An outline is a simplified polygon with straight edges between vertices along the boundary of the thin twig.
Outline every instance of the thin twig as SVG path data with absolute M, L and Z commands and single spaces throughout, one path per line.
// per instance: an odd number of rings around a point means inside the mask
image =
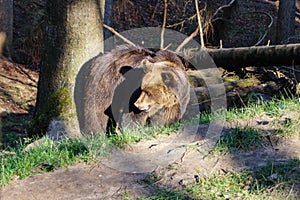
M 269 32 L 272 26 L 274 21 L 272 16 L 268 13 L 264 12 L 254 12 L 256 13 L 260 13 L 268 15 L 271 20 L 271 21 L 268 26 L 267 29 L 264 34 L 259 41 L 255 44 L 253 45 L 255 46 L 259 45 L 265 38 Z
M 216 21 L 221 19 L 221 20 L 225 21 L 227 20 L 220 17 L 215 18 L 216 16 L 222 9 L 231 7 L 235 1 L 236 0 L 233 0 L 227 4 L 222 6 L 217 9 L 211 17 L 211 20 L 208 20 L 208 23 L 205 23 L 203 28 L 201 29 L 206 30 L 207 26 L 209 26 Z
M 199 25 L 197 28 L 189 37 L 185 38 L 183 42 L 177 47 L 176 52 L 178 52 L 190 41 L 195 37 L 196 37 L 199 31 Z
M 171 43 L 169 44 L 165 47 L 161 50 L 166 50 L 173 44 Z
M 287 197 L 286 196 L 286 200 L 287 198 L 288 200 L 293 191 L 294 187 L 295 184 L 292 184 L 292 186 Z
M 114 29 L 111 27 L 105 24 L 103 24 L 103 27 L 110 31 L 118 37 L 124 41 L 124 42 L 134 46 L 137 46 L 135 44 L 123 36 Z
M 212 16 L 212 18 L 216 16 L 218 13 L 219 12 L 223 9 L 226 8 L 233 6 L 231 5 L 236 1 L 234 0 L 233 0 L 227 4 L 222 6 L 218 8 Z
M 195 37 L 196 37 L 199 31 L 199 26 L 197 26 L 197 28 L 190 36 L 183 40 L 183 42 L 177 47 L 176 52 L 178 52 L 190 41 Z M 232 5 L 235 1 L 236 0 L 232 0 L 230 3 L 223 6 L 219 7 L 216 11 L 212 16 L 212 22 L 216 21 L 223 18 L 219 18 L 213 19 L 222 9 L 232 6 Z M 184 23 L 186 21 L 183 21 L 176 24 L 175 24 L 172 25 L 167 27 L 172 27 L 174 25 L 174 26 L 179 25 Z M 198 13 L 194 15 L 187 19 L 189 20 L 194 18 L 200 12 L 196 12 Z M 196 8 L 198 11 L 198 1 L 195 0 L 195 4 L 197 4 Z M 201 28 L 202 36 L 203 39 L 203 32 Z M 206 24 L 204 28 L 207 26 Z M 199 23 L 199 20 L 198 21 Z M 201 23 L 200 24 L 201 26 Z M 200 37 L 201 39 L 201 36 Z M 204 42 L 203 43 L 204 45 Z
M 31 78 L 33 77 L 22 68 L 18 65 L 16 65 L 16 67 L 21 74 L 25 75 L 28 79 L 34 83 L 38 82 L 35 80 L 33 79 L 35 78 Z
M 268 189 L 267 188 L 267 192 L 270 192 L 275 190 L 280 186 L 287 184 L 292 184 L 299 183 L 299 181 L 284 181 L 286 182 L 281 182 Z
M 199 9 L 198 4 L 198 0 L 195 0 L 195 4 L 197 15 L 198 22 L 198 26 L 200 31 L 200 38 L 201 48 L 204 48 L 205 47 L 204 42 L 203 32 L 201 20 Z
M 193 20 L 197 15 L 198 14 L 194 14 L 194 15 L 188 18 L 174 24 L 166 26 L 168 27 L 166 28 L 170 28 L 178 26 L 183 24 L 187 21 Z
M 160 2 L 159 1 L 157 2 L 152 15 L 151 18 L 151 20 L 153 20 L 155 15 Z
M 211 22 L 214 22 L 218 20 L 222 20 L 226 21 L 227 20 L 220 17 L 213 19 L 218 13 L 219 12 L 224 8 L 226 8 L 232 6 L 232 4 L 233 4 L 235 0 L 234 0 L 228 4 L 224 5 L 217 9 L 217 11 L 212 15 L 211 20 L 212 18 Z M 186 21 L 190 21 L 194 19 L 196 16 L 197 18 L 197 14 L 195 14 L 190 17 L 181 21 L 167 26 L 167 28 L 170 28 L 175 27 L 181 25 L 183 25 Z M 204 26 L 204 30 L 206 28 L 207 24 Z
M 196 30 L 187 38 L 177 47 L 176 52 L 178 52 L 192 39 L 198 34 L 199 30 L 199 25 Z M 219 12 L 223 9 L 229 7 L 233 6 L 232 5 L 235 1 L 236 0 L 232 0 L 229 4 L 224 5 L 218 8 L 212 16 L 212 22 L 214 22 L 220 19 L 224 20 L 226 19 L 220 18 L 213 19 L 218 13 Z M 179 25 L 185 22 L 183 21 L 181 22 L 180 22 L 176 24 L 174 24 L 174 26 Z M 194 18 L 196 14 L 192 16 L 187 20 Z M 199 5 L 198 4 L 198 2 L 195 0 L 195 4 Z M 202 36 L 203 39 L 203 32 L 201 28 Z M 198 9 L 198 6 L 196 6 L 196 9 Z M 206 28 L 207 24 L 206 24 L 204 28 Z M 173 25 L 169 26 L 167 27 L 172 27 Z M 199 23 L 199 20 L 198 21 Z M 201 26 L 201 23 L 200 24 Z M 200 37 L 201 39 L 201 36 Z M 204 45 L 204 42 L 203 43 Z
M 167 0 L 164 0 L 164 12 L 163 23 L 161 33 L 161 40 L 160 49 L 164 49 L 164 35 L 166 23 L 167 11 Z
M 22 81 L 15 78 L 10 77 L 4 74 L 0 73 L 0 77 L 1 75 L 2 77 L 13 81 L 18 82 L 22 84 L 30 86 L 35 88 L 38 86 L 36 85 L 31 83 L 27 83 Z
M 243 107 L 247 107 L 244 102 L 244 101 L 241 97 L 238 91 L 236 90 L 234 90 L 236 93 L 238 97 L 243 105 Z
M 299 11 L 295 11 L 295 16 L 299 18 L 300 18 L 300 12 Z
M 186 148 L 184 153 L 182 155 L 180 159 L 181 164 L 182 163 L 184 158 L 186 155 L 188 150 L 186 149 L 188 148 Z

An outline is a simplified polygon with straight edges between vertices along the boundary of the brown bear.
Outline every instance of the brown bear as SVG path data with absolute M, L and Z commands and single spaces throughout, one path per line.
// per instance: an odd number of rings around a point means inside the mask
M 86 67 L 85 71 L 78 77 L 77 90 L 76 104 L 81 129 L 85 132 L 92 132 L 97 133 L 114 131 L 116 126 L 123 128 L 138 125 L 152 124 L 165 125 L 180 120 L 186 108 L 189 98 L 189 83 L 185 72 L 185 68 L 182 61 L 175 53 L 165 50 L 161 50 L 155 53 L 149 50 L 142 48 L 125 45 L 117 47 L 110 52 L 99 56 L 92 60 Z M 80 94 L 82 88 L 84 97 Z
M 134 104 L 138 109 L 147 113 L 145 121 L 149 121 L 151 124 L 164 125 L 175 122 L 181 119 L 186 109 L 186 107 L 189 101 L 190 88 L 187 76 L 185 72 L 185 68 L 180 58 L 175 54 L 169 51 L 163 50 L 156 53 L 152 63 L 148 60 L 143 60 L 142 63 L 146 72 L 142 79 L 141 88 L 142 92 L 137 100 Z

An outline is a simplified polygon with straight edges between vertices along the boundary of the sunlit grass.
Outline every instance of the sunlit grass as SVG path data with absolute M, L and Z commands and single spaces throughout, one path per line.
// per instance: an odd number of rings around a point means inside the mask
M 250 119 L 262 116 L 267 116 L 272 118 L 275 123 L 271 125 L 274 129 L 274 134 L 283 137 L 288 137 L 293 134 L 299 133 L 299 118 L 292 118 L 286 117 L 282 119 L 287 113 L 298 112 L 300 109 L 300 104 L 298 98 L 284 98 L 277 100 L 275 99 L 269 102 L 262 102 L 250 104 L 248 107 L 231 109 L 226 112 L 216 112 L 213 114 L 206 112 L 201 113 L 198 118 L 192 120 L 187 122 L 176 123 L 170 126 L 155 126 L 123 130 L 121 134 L 115 134 L 108 136 L 104 134 L 87 135 L 82 139 L 71 139 L 55 142 L 45 138 L 41 143 L 34 148 L 29 150 L 25 150 L 26 145 L 34 140 L 19 140 L 18 145 L 9 145 L 16 142 L 11 141 L 3 146 L 6 148 L 0 151 L 1 171 L 0 177 L 1 179 L 1 186 L 5 185 L 16 179 L 22 179 L 34 174 L 48 172 L 63 167 L 75 164 L 81 162 L 94 162 L 108 155 L 113 148 L 122 148 L 128 144 L 137 142 L 148 139 L 154 138 L 161 134 L 170 134 L 180 130 L 184 125 L 203 124 L 211 122 L 212 120 L 224 118 L 228 121 L 235 120 Z M 239 151 L 249 151 L 261 146 L 265 139 L 265 133 L 252 127 L 237 127 L 230 130 L 220 138 L 212 152 L 217 154 L 232 153 Z M 168 193 L 169 197 L 178 196 L 184 198 L 185 194 L 174 192 Z M 163 197 L 166 191 L 160 191 Z M 225 179 L 231 178 L 221 175 Z M 161 196 L 157 199 L 164 199 Z M 189 191 L 194 191 L 191 187 Z M 217 180 L 218 176 L 213 178 Z M 208 178 L 207 181 L 213 181 Z
M 25 144 L 21 143 L 19 147 L 0 152 L 1 168 L 1 175 L 0 173 L 1 180 L 0 185 L 2 186 L 6 184 L 15 179 L 22 179 L 31 175 L 38 173 L 42 173 L 52 171 L 60 167 L 71 165 L 77 162 L 84 162 L 90 160 L 91 158 L 90 152 L 82 141 L 78 139 L 66 140 L 59 142 L 54 142 L 48 139 L 44 139 L 39 145 L 34 148 L 25 151 Z
M 204 199 L 211 200 L 218 199 L 222 200 L 227 199 L 244 199 L 263 200 L 272 199 L 276 200 L 289 199 L 294 200 L 299 199 L 300 193 L 297 189 L 293 189 L 294 184 L 300 184 L 300 176 L 296 172 L 292 173 L 294 168 L 300 168 L 300 160 L 296 159 L 283 164 L 278 164 L 270 163 L 266 166 L 255 172 L 251 172 L 246 170 L 240 171 L 234 171 L 222 172 L 208 176 L 200 175 L 196 179 L 194 184 L 187 185 L 185 188 L 176 190 L 169 190 L 162 188 L 157 188 L 157 193 L 149 197 L 139 198 L 143 200 L 166 199 L 170 200 L 177 199 L 181 200 L 190 199 Z
M 121 133 L 117 134 L 113 134 L 109 137 L 108 138 L 113 144 L 119 147 L 122 147 L 127 144 L 138 142 L 142 140 L 154 138 L 158 136 L 159 135 L 168 134 L 166 135 L 173 133 L 177 131 L 182 127 L 182 123 L 177 122 L 168 126 L 151 126 L 132 128 L 125 128 Z
M 248 151 L 253 150 L 261 146 L 263 142 L 264 136 L 262 133 L 253 129 L 249 128 L 239 129 L 241 128 L 236 128 L 232 130 L 227 134 L 221 137 L 213 149 L 211 153 L 225 154 L 226 153 L 234 153 L 238 151 Z
M 239 108 L 235 108 L 229 109 L 226 113 L 226 120 L 245 119 L 247 119 L 262 116 L 266 116 L 276 118 L 278 118 L 285 114 L 285 113 L 299 111 L 300 109 L 300 102 L 298 98 L 286 98 L 282 97 L 281 99 L 273 99 L 270 101 L 261 101 L 253 103 L 250 103 L 247 107 Z

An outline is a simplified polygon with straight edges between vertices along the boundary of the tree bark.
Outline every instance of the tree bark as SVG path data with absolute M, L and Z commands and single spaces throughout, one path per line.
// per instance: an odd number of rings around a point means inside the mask
M 65 136 L 70 137 L 80 136 L 80 132 L 79 128 L 74 97 L 75 84 L 77 75 L 83 65 L 103 51 L 103 34 L 100 9 L 104 9 L 104 5 L 102 1 L 96 0 L 75 0 L 71 1 L 67 0 L 47 0 L 46 5 L 47 26 L 44 32 L 44 43 L 39 83 L 38 84 L 38 91 L 35 115 L 30 128 L 29 135 L 44 135 L 48 128 L 49 124 L 54 121 L 59 121 L 62 126 L 62 131 Z M 52 134 L 60 134 L 58 133 L 49 133 Z M 56 130 L 55 127 L 51 130 Z
M 244 47 L 234 48 L 212 49 L 206 49 L 218 67 L 222 67 L 227 69 L 237 67 L 258 66 L 256 67 L 263 66 L 269 66 L 296 65 L 300 64 L 300 44 L 291 44 L 287 45 L 262 46 L 254 47 Z
M 279 5 L 278 15 L 277 24 L 277 33 L 276 38 L 277 44 L 282 44 L 293 43 L 293 42 L 292 36 L 294 36 L 295 30 L 295 10 L 296 0 L 280 0 Z
M 7 57 L 11 57 L 12 50 L 13 30 L 13 0 L 0 0 L 0 38 L 0 55 L 4 52 L 7 56 Z M 6 35 L 6 37 L 3 36 Z
M 105 24 L 109 26 L 112 27 L 112 21 L 111 21 L 113 13 L 113 5 L 114 1 L 112 0 L 106 0 L 105 3 L 104 21 L 104 25 Z M 106 39 L 112 36 L 112 34 L 109 30 L 105 29 L 104 30 L 104 38 Z

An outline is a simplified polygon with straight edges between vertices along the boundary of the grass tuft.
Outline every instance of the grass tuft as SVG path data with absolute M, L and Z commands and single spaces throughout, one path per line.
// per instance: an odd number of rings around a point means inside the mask
M 264 138 L 264 135 L 260 132 L 250 128 L 246 128 L 240 129 L 241 128 L 236 128 L 232 130 L 227 134 L 223 136 L 222 136 L 213 149 L 211 153 L 213 154 L 216 153 L 224 154 L 229 153 L 233 153 L 239 151 L 248 151 L 253 150 L 261 146 Z
M 157 193 L 150 197 L 140 199 L 146 200 L 159 199 L 176 199 L 180 200 L 191 199 L 212 199 L 210 200 L 218 199 L 222 200 L 227 199 L 251 199 L 260 200 L 275 199 L 273 200 L 289 199 L 294 200 L 299 199 L 299 195 L 300 191 L 292 188 L 298 183 L 299 188 L 300 178 L 299 173 L 294 170 L 300 168 L 300 160 L 296 159 L 283 164 L 276 164 L 271 163 L 255 172 L 251 172 L 246 170 L 240 171 L 236 171 L 222 172 L 207 176 L 199 175 L 196 183 L 189 185 L 184 188 L 176 190 L 169 190 L 162 188 L 158 188 Z M 276 181 L 273 177 L 277 177 Z
M 7 152 L 1 152 L 0 159 L 2 164 L 1 171 L 0 175 L 1 179 L 0 185 L 2 186 L 16 179 L 22 179 L 31 175 L 45 172 L 52 171 L 60 167 L 71 165 L 77 162 L 83 162 L 88 161 L 91 157 L 89 151 L 81 140 L 77 139 L 67 140 L 59 142 L 54 142 L 46 138 L 36 147 L 29 150 L 25 150 L 26 144 L 21 144 L 19 148 L 10 149 L 9 153 Z

